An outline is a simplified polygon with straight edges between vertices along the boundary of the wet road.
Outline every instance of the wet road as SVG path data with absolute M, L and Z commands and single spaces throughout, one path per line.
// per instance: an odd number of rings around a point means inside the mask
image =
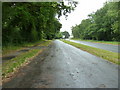
M 65 39 L 67 40 L 78 43 L 83 44 L 88 46 L 92 46 L 93 47 L 102 49 L 107 50 L 113 52 L 117 52 L 118 53 L 119 52 L 120 54 L 120 50 L 118 50 L 118 45 L 112 45 L 108 44 L 96 43 L 84 41 L 75 40 Z
M 3 83 L 3 87 L 16 88 L 14 87 L 27 88 L 117 88 L 118 86 L 118 66 L 107 61 L 99 58 L 86 52 L 67 44 L 62 42 L 63 41 L 55 40 L 52 46 L 47 50 L 46 50 L 44 54 L 42 55 L 37 56 L 31 63 L 19 72 L 19 74 L 10 81 L 4 84 Z

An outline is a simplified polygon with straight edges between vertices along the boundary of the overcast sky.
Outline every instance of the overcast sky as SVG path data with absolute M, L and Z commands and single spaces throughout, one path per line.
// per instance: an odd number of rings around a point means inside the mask
M 97 11 L 97 9 L 101 9 L 99 8 L 103 7 L 104 3 L 108 0 L 79 0 L 79 3 L 73 12 L 69 14 L 68 18 L 67 16 L 67 21 L 63 15 L 60 19 L 61 24 L 62 22 L 62 26 L 61 31 L 68 31 L 71 35 L 71 27 L 77 25 L 75 24 L 80 24 L 82 20 L 88 18 L 88 15 L 93 12 Z

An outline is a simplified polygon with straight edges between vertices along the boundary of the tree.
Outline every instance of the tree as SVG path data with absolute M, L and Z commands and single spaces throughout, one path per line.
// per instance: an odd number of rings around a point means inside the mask
M 120 11 L 119 7 L 118 7 L 120 2 L 109 2 L 105 3 L 104 7 L 103 7 L 95 12 L 88 15 L 89 17 L 88 19 L 82 20 L 81 24 L 77 25 L 74 27 L 72 27 L 72 33 L 75 39 L 76 38 L 87 39 L 100 40 L 113 41 L 111 40 L 115 41 L 119 41 L 120 39 L 120 35 L 118 26 L 120 26 L 118 22 L 118 21 L 120 17 L 118 14 Z
M 69 38 L 70 36 L 70 35 L 67 31 L 63 31 L 65 32 L 61 32 L 63 33 L 61 34 L 65 36 L 65 38 Z
M 21 44 L 25 42 L 34 42 L 40 40 L 44 38 L 45 39 L 51 39 L 55 38 L 56 34 L 56 33 L 60 32 L 60 28 L 62 27 L 61 23 L 59 21 L 59 17 L 63 15 L 66 15 L 67 17 L 67 13 L 70 13 L 75 7 L 76 2 L 71 3 L 71 6 L 68 6 L 64 5 L 64 2 L 3 2 L 2 9 L 3 9 L 2 12 L 2 40 L 3 46 L 7 46 L 13 44 L 11 45 L 16 45 Z M 55 17 L 59 16 L 58 17 L 58 18 Z
M 61 32 L 57 32 L 59 33 L 56 33 L 55 38 L 56 39 L 61 39 L 63 37 Z

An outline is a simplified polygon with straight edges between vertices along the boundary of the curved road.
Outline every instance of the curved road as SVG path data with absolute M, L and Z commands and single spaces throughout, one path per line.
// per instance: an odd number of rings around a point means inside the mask
M 62 42 L 63 41 L 55 40 L 52 46 L 42 54 L 37 56 L 31 63 L 19 71 L 19 73 L 11 80 L 3 84 L 3 87 L 16 88 L 16 87 L 23 88 L 118 88 L 118 65 L 113 64 L 108 61 L 104 60 L 86 52 L 67 44 Z
M 108 44 L 96 43 L 84 41 L 75 40 L 65 39 L 76 43 L 78 43 L 83 44 L 89 46 L 102 49 L 107 50 L 113 52 L 117 52 L 118 53 L 119 52 L 120 54 L 120 50 L 118 50 L 118 45 L 112 45 Z

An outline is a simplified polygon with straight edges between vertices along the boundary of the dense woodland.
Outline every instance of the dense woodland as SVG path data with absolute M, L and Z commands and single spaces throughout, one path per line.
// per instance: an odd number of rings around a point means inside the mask
M 59 18 L 61 15 L 65 15 L 67 18 L 67 14 L 72 12 L 71 11 L 76 7 L 77 2 L 68 2 L 69 4 L 68 6 L 64 5 L 64 2 L 3 2 L 2 5 L 2 42 L 3 46 L 13 45 L 17 45 L 28 42 L 33 42 L 38 41 L 42 39 L 46 39 L 51 40 L 49 39 L 57 38 L 58 34 L 60 33 L 60 29 L 62 26 L 63 25 L 59 22 Z
M 120 19 L 120 14 L 119 16 L 120 10 L 120 2 L 108 2 L 104 4 L 104 7 L 89 15 L 87 16 L 90 18 L 83 20 L 82 20 L 81 24 L 77 25 L 73 27 L 72 28 L 72 33 L 75 39 L 76 38 L 85 39 L 98 40 L 113 41 L 120 41 L 120 33 L 119 29 L 120 23 L 118 22 Z

